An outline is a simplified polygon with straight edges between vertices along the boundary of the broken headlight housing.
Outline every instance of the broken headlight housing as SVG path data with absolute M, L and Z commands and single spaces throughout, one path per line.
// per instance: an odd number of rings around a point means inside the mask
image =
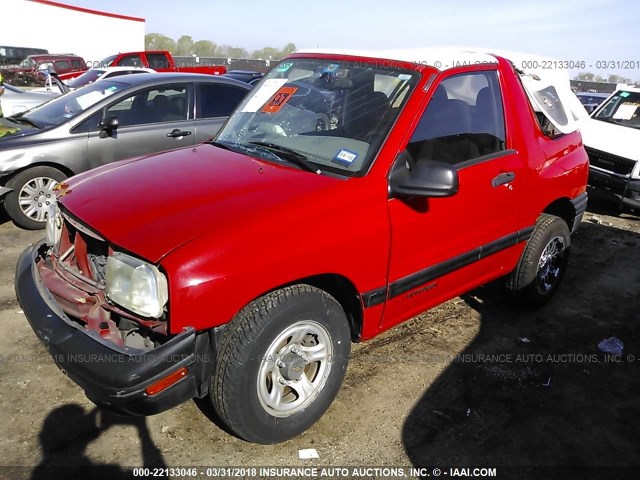
M 108 299 L 130 311 L 145 317 L 159 318 L 163 315 L 164 307 L 168 300 L 168 288 L 166 276 L 154 265 L 128 255 L 119 252 L 115 252 L 106 259 L 106 282 L 105 293 Z

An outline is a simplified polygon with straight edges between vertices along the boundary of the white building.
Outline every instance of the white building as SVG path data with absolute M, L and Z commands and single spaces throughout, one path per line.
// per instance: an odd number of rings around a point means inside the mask
M 2 13 L 0 19 L 0 45 L 46 49 L 51 53 L 73 53 L 82 57 L 88 62 L 98 61 L 107 56 L 121 52 L 145 50 L 145 19 L 100 11 L 91 10 L 59 2 L 46 0 L 2 0 L 0 5 Z

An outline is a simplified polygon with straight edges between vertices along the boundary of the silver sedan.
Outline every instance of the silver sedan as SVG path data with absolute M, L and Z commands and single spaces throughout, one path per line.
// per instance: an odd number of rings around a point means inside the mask
M 114 161 L 167 150 L 194 145 L 214 136 L 230 114 L 252 87 L 244 82 L 209 75 L 158 73 L 145 73 L 102 80 L 66 94 L 28 112 L 0 118 L 0 198 L 6 211 L 15 224 L 23 228 L 36 229 L 44 228 L 47 211 L 55 196 L 54 187 L 68 177 Z
M 59 96 L 60 92 L 34 92 L 26 91 L 14 86 L 4 83 L 5 93 L 0 96 L 0 104 L 4 116 L 11 116 L 33 108 Z

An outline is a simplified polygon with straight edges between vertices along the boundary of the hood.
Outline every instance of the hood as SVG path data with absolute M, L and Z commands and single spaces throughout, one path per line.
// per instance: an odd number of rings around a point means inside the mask
M 586 146 L 632 160 L 640 161 L 640 129 L 615 124 L 589 118 L 581 121 L 580 128 L 584 144 Z
M 0 150 L 2 147 L 2 141 L 9 138 L 18 137 L 39 132 L 40 130 L 25 124 L 16 123 L 11 121 L 6 118 L 2 117 L 0 120 Z
M 185 243 L 211 231 L 225 232 L 268 214 L 275 207 L 298 208 L 305 197 L 344 182 L 339 179 L 298 170 L 294 167 L 275 165 L 209 145 L 202 145 L 116 163 L 77 176 L 64 183 L 59 201 L 73 215 L 115 245 L 155 262 Z

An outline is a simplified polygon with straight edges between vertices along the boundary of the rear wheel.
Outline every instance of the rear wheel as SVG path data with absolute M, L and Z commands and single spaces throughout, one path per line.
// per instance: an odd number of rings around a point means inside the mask
M 307 285 L 295 285 L 271 293 L 251 303 L 230 322 L 222 339 L 219 356 L 210 391 L 210 398 L 218 414 L 235 434 L 249 441 L 266 444 L 282 442 L 303 432 L 319 419 L 330 405 L 338 391 L 344 377 L 350 351 L 350 333 L 346 316 L 339 303 L 327 293 Z
M 54 189 L 57 184 L 68 177 L 62 172 L 52 167 L 46 166 L 37 166 L 22 171 L 15 175 L 7 182 L 6 186 L 14 190 L 4 198 L 5 209 L 12 220 L 19 227 L 31 230 L 44 229 L 46 222 L 46 211 L 55 200 L 55 194 Z
M 562 280 L 568 263 L 570 247 L 570 233 L 566 222 L 559 217 L 544 214 L 541 215 L 516 267 L 507 279 L 506 286 L 508 291 L 515 295 L 517 299 L 529 307 L 538 307 L 550 300 L 557 290 Z

